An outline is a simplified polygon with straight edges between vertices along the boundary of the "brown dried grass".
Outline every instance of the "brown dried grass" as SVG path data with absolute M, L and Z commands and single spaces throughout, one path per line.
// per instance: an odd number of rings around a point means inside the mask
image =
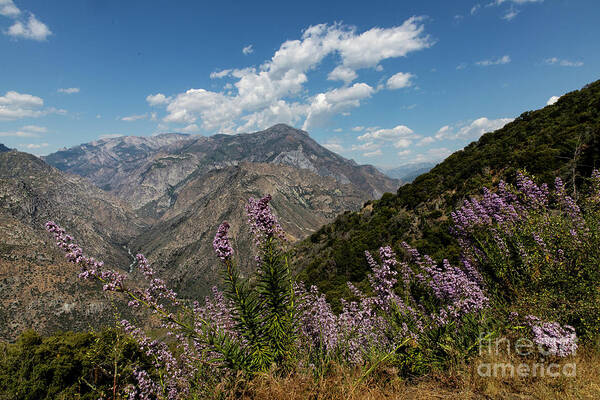
M 516 365 L 525 362 L 532 363 L 514 355 L 479 356 L 473 359 L 469 364 L 434 373 L 412 380 L 404 380 L 398 377 L 394 368 L 382 366 L 368 378 L 353 388 L 361 375 L 361 371 L 335 366 L 324 378 L 316 379 L 308 374 L 295 373 L 284 377 L 278 377 L 271 374 L 260 375 L 249 382 L 241 382 L 235 387 L 216 393 L 217 397 L 223 399 L 268 400 L 361 400 L 398 399 L 538 399 L 542 400 L 559 399 L 600 399 L 600 353 L 596 351 L 588 351 L 561 362 L 576 363 L 576 377 L 524 377 L 510 376 L 482 377 L 477 372 L 477 368 L 480 363 L 512 363 Z

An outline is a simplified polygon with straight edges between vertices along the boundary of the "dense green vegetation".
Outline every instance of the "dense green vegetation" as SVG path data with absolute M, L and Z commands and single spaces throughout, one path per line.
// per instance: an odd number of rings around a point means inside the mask
M 132 370 L 134 366 L 147 365 L 136 343 L 116 330 L 112 329 L 101 332 L 88 332 L 84 333 L 62 332 L 45 338 L 32 331 L 24 332 L 14 344 L 0 344 L 0 399 L 40 400 L 45 399 L 95 399 L 112 397 L 113 389 L 120 392 L 124 386 L 132 383 Z
M 372 251 L 387 243 L 399 251 L 399 245 L 403 240 L 438 260 L 445 257 L 455 262 L 459 256 L 458 246 L 449 232 L 449 212 L 470 195 L 479 194 L 482 186 L 490 187 L 501 179 L 514 183 L 516 170 L 522 169 L 536 176 L 538 181 L 550 183 L 558 175 L 563 178 L 568 188 L 572 189 L 573 182 L 582 183 L 582 177 L 588 177 L 594 167 L 600 167 L 600 80 L 581 89 L 562 96 L 557 103 L 539 110 L 526 112 L 500 130 L 483 135 L 478 141 L 453 154 L 429 172 L 420 176 L 413 183 L 401 186 L 396 194 L 386 193 L 380 200 L 367 203 L 361 211 L 342 214 L 332 223 L 323 227 L 297 247 L 296 270 L 300 271 L 299 279 L 317 285 L 339 310 L 338 298 L 350 296 L 345 281 L 359 282 L 359 287 L 365 287 L 368 266 L 364 257 L 364 250 Z

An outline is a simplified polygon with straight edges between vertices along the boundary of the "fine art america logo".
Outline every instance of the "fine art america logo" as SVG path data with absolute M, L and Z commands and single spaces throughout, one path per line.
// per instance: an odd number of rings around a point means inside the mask
M 526 338 L 519 338 L 512 343 L 510 339 L 504 337 L 495 339 L 488 339 L 492 335 L 480 333 L 479 355 L 496 355 L 505 354 L 510 355 L 515 354 L 522 357 L 531 357 L 537 354 L 542 357 L 535 357 L 537 361 L 522 362 L 518 363 L 508 362 L 482 362 L 477 365 L 477 373 L 482 377 L 499 377 L 503 378 L 512 377 L 549 377 L 553 378 L 564 377 L 576 377 L 576 362 L 565 363 L 551 362 L 548 359 L 555 359 L 553 352 L 548 349 L 544 345 L 535 343 L 531 340 Z M 573 351 L 572 355 L 576 355 Z

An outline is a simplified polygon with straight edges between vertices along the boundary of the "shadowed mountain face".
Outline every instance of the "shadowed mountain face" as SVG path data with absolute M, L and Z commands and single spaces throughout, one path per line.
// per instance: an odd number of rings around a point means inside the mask
M 0 143 L 0 153 L 7 152 L 11 150 L 3 144 Z
M 321 177 L 331 177 L 341 184 L 351 184 L 365 193 L 368 198 L 378 198 L 385 192 L 395 191 L 399 185 L 398 181 L 387 177 L 372 166 L 361 166 L 326 149 L 310 138 L 306 132 L 281 124 L 263 131 L 249 134 L 204 136 L 194 135 L 164 134 L 149 138 L 133 137 L 122 137 L 97 141 L 54 153 L 45 158 L 47 162 L 64 171 L 87 177 L 99 187 L 109 191 L 130 203 L 134 208 L 149 216 L 158 217 L 167 211 L 176 200 L 174 193 L 189 180 L 215 170 L 237 165 L 244 162 L 280 164 L 308 170 Z
M 331 177 L 322 177 L 309 171 L 288 166 L 260 163 L 241 163 L 236 166 L 221 168 L 189 180 L 177 193 L 176 201 L 152 228 L 133 241 L 132 247 L 140 249 L 161 272 L 163 276 L 167 276 L 183 296 L 197 298 L 207 293 L 211 286 L 219 283 L 221 266 L 212 249 L 212 240 L 220 223 L 226 219 L 231 225 L 230 233 L 235 241 L 236 260 L 244 273 L 255 269 L 253 247 L 245 212 L 245 205 L 250 197 L 260 197 L 267 193 L 272 195 L 271 205 L 288 236 L 290 243 L 303 238 L 345 210 L 358 210 L 366 199 L 365 193 L 350 184 L 341 184 Z
M 65 262 L 64 255 L 55 248 L 52 238 L 44 229 L 45 222 L 52 219 L 73 233 L 88 254 L 104 260 L 111 266 L 128 266 L 131 260 L 125 247 L 129 239 L 138 235 L 144 226 L 144 221 L 136 217 L 129 206 L 80 177 L 64 174 L 31 154 L 9 151 L 0 154 L 0 253 L 0 338 L 13 338 L 24 328 L 32 327 L 46 333 L 59 329 L 85 329 L 112 323 L 114 311 L 107 298 L 96 285 L 78 280 L 79 267 Z

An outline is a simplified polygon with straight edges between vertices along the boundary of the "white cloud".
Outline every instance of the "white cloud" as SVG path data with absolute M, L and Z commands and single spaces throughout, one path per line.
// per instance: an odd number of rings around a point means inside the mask
M 401 139 L 414 139 L 418 137 L 411 129 L 404 125 L 399 125 L 395 127 L 388 129 L 382 129 L 372 130 L 358 137 L 358 140 L 366 140 L 370 141 L 374 140 L 391 141 L 398 141 Z
M 418 146 L 422 146 L 430 144 L 436 141 L 435 137 L 431 137 L 425 137 L 418 141 L 416 145 Z
M 365 157 L 372 157 L 379 156 L 383 154 L 380 148 L 377 150 L 370 152 L 368 152 L 361 154 Z
M 195 124 L 192 124 L 188 125 L 181 130 L 184 133 L 194 133 L 199 131 L 201 129 Z
M 14 18 L 15 17 L 19 16 L 21 13 L 20 9 L 16 6 L 12 0 L 0 0 L 0 15 L 1 15 Z
M 509 118 L 489 119 L 485 117 L 481 117 L 467 124 L 463 123 L 452 126 L 448 125 L 444 126 L 436 133 L 435 138 L 439 140 L 442 139 L 465 139 L 472 140 L 477 139 L 486 132 L 491 132 L 499 129 L 508 123 L 513 121 L 513 118 Z
M 25 144 L 19 145 L 19 147 L 23 147 L 27 149 L 38 149 L 43 148 L 49 146 L 49 144 L 47 143 L 40 143 L 38 144 Z
M 472 15 L 476 14 L 477 12 L 481 7 L 481 6 L 479 3 L 475 5 L 471 8 L 470 13 Z
M 401 157 L 405 157 L 411 154 L 412 153 L 411 150 L 402 150 L 404 151 L 400 151 L 396 154 Z
M 42 126 L 32 125 L 27 125 L 20 128 L 24 131 L 39 133 L 45 133 L 47 132 L 47 128 Z
M 314 126 L 317 126 L 331 116 L 349 108 L 359 107 L 361 100 L 371 97 L 374 91 L 373 88 L 365 83 L 355 83 L 352 87 L 334 89 L 328 92 L 320 93 L 314 97 L 308 108 L 305 121 L 302 128 L 306 130 Z
M 372 141 L 357 145 L 352 145 L 351 148 L 352 151 L 364 151 L 375 150 L 380 149 L 381 145 L 381 143 L 376 143 Z
M 135 115 L 126 116 L 121 118 L 121 120 L 127 122 L 131 122 L 139 120 L 145 119 L 149 116 L 148 115 L 146 112 L 145 114 Z
M 52 108 L 48 109 L 42 109 L 44 102 L 42 98 L 28 94 L 24 94 L 13 91 L 7 91 L 4 96 L 0 96 L 0 120 L 14 120 L 29 117 L 36 118 L 51 113 L 64 113 L 65 111 Z
M 329 73 L 327 79 L 334 81 L 344 81 L 345 83 L 349 83 L 357 78 L 356 72 L 352 69 L 342 66 L 338 66 Z
M 509 21 L 510 21 L 516 17 L 520 12 L 520 11 L 515 9 L 511 7 L 502 17 L 502 19 Z
M 328 55 L 337 55 L 335 69 L 329 73 L 330 80 L 341 80 L 347 85 L 357 77 L 357 70 L 363 68 L 378 68 L 380 62 L 386 59 L 406 56 L 410 53 L 433 46 L 433 41 L 424 33 L 423 18 L 412 17 L 399 26 L 388 28 L 373 28 L 361 33 L 356 33 L 356 28 L 338 24 L 323 24 L 311 26 L 304 31 L 300 39 L 285 41 L 271 58 L 258 67 L 217 71 L 211 74 L 211 79 L 228 76 L 236 80 L 232 87 L 224 92 L 211 91 L 201 88 L 193 88 L 169 98 L 164 95 L 160 97 L 148 96 L 147 100 L 150 105 L 166 105 L 167 115 L 164 122 L 184 124 L 196 124 L 207 131 L 236 132 L 265 128 L 270 121 L 283 122 L 283 120 L 300 122 L 305 129 L 322 123 L 333 115 L 348 113 L 349 109 L 360 106 L 362 100 L 371 96 L 376 91 L 366 83 L 356 83 L 349 87 L 335 88 L 318 94 L 310 95 L 304 85 L 308 82 L 308 73 L 315 69 Z
M 166 97 L 163 93 L 158 93 L 154 95 L 147 95 L 146 100 L 150 106 L 154 106 L 168 104 L 171 99 L 170 97 Z
M 546 64 L 553 65 L 557 65 L 567 67 L 580 67 L 584 65 L 584 63 L 580 61 L 570 61 L 565 59 L 561 59 L 554 57 L 550 58 L 549 58 L 544 61 Z
M 230 69 L 224 69 L 224 70 L 213 72 L 210 74 L 210 78 L 213 79 L 219 79 L 224 77 L 230 74 L 233 71 Z
M 364 126 L 356 126 L 351 129 L 351 130 L 355 132 L 359 132 L 364 130 L 365 129 Z
M 120 137 L 125 136 L 125 135 L 117 133 L 112 133 L 114 134 L 103 134 L 99 136 L 99 139 L 108 139 Z
M 458 70 L 462 70 L 466 68 L 468 64 L 463 62 L 456 66 L 457 71 Z
M 254 52 L 252 43 L 251 45 L 246 46 L 242 49 L 242 53 L 245 55 L 248 55 L 253 53 Z
M 404 138 L 403 138 L 401 139 L 400 139 L 393 144 L 395 148 L 405 148 L 409 147 L 412 143 L 412 140 Z
M 552 105 L 556 103 L 559 100 L 560 96 L 551 96 L 548 100 L 546 104 L 547 105 Z
M 501 65 L 510 63 L 511 61 L 510 56 L 506 55 L 503 56 L 497 59 L 491 59 L 479 61 L 475 63 L 476 65 L 481 66 Z
M 17 38 L 22 38 L 35 40 L 40 41 L 46 40 L 48 36 L 52 34 L 50 30 L 44 23 L 40 21 L 33 14 L 29 14 L 29 18 L 26 22 L 18 20 L 11 26 L 9 28 L 5 33 L 10 36 Z
M 73 87 L 71 88 L 59 88 L 58 91 L 60 93 L 71 94 L 78 93 L 80 92 L 80 88 Z
M 414 74 L 399 72 L 392 76 L 387 80 L 387 87 L 390 89 L 398 89 L 408 87 L 412 85 L 411 79 L 414 78 Z
M 321 145 L 331 151 L 338 153 L 346 152 L 346 148 L 340 143 L 338 139 L 333 138 L 324 143 Z
M 340 128 L 336 128 L 332 130 L 335 132 L 339 132 L 337 133 L 344 131 Z

